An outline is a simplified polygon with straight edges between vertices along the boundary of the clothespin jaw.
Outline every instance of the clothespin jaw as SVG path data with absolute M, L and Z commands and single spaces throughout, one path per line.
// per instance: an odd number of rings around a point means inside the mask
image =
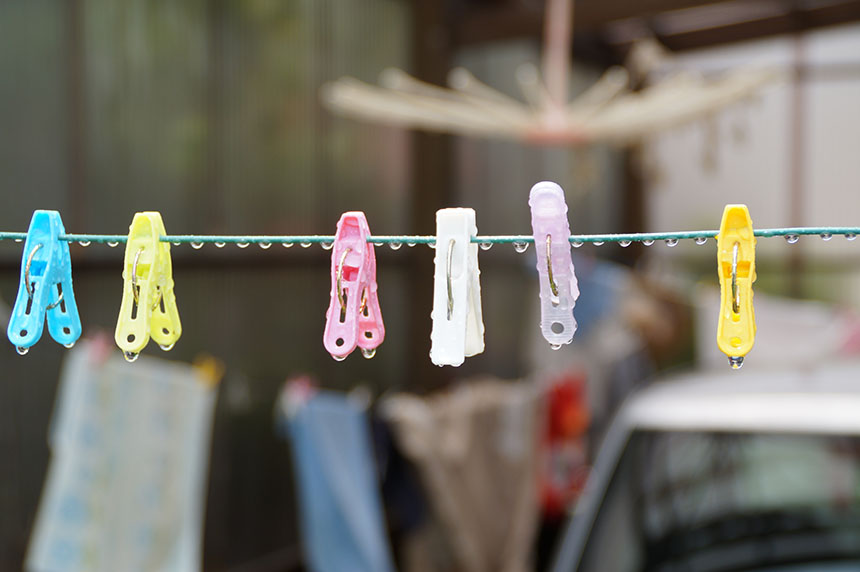
M 60 215 L 57 211 L 37 210 L 33 214 L 24 247 L 19 289 L 7 330 L 7 336 L 22 355 L 41 338 L 46 318 L 50 335 L 59 343 L 71 348 L 81 335 L 81 325 L 72 286 L 71 263 L 68 242 L 58 239 L 65 231 Z
M 169 243 L 160 241 L 160 237 L 166 234 L 160 212 L 142 212 L 135 215 L 131 225 L 126 246 L 123 275 L 124 282 L 122 302 L 115 335 L 115 341 L 129 361 L 134 361 L 152 337 L 164 351 L 170 350 L 181 335 L 181 325 L 175 299 Z
M 434 364 L 460 366 L 466 358 L 484 351 L 484 328 L 482 316 L 477 244 L 470 242 L 477 233 L 475 210 L 467 208 L 452 208 L 437 211 L 437 229 L 435 251 L 434 298 L 432 311 L 431 360 Z
M 719 233 L 717 237 L 718 255 L 718 270 L 721 288 L 721 303 L 717 337 L 718 347 L 726 354 L 733 369 L 738 369 L 742 366 L 744 357 L 753 347 L 756 329 L 753 306 L 753 296 L 752 285 L 756 278 L 755 263 L 755 247 L 756 241 L 749 212 L 745 205 L 727 205 L 724 211 Z
M 370 231 L 364 212 L 353 211 L 344 213 L 339 220 L 332 250 L 330 304 L 326 313 L 326 325 L 323 339 L 326 350 L 338 361 L 345 359 L 356 347 L 360 348 L 364 357 L 370 360 L 375 354 L 376 348 L 383 342 L 385 331 L 378 300 L 378 289 L 376 279 L 376 259 L 373 245 L 367 242 Z
M 560 349 L 562 345 L 571 343 L 577 326 L 573 314 L 574 305 L 579 295 L 578 283 L 575 276 L 570 249 L 570 230 L 567 215 L 568 210 L 563 191 L 560 186 L 552 182 L 540 182 L 533 186 L 530 192 L 529 200 L 540 284 L 541 310 L 541 332 L 553 349 Z

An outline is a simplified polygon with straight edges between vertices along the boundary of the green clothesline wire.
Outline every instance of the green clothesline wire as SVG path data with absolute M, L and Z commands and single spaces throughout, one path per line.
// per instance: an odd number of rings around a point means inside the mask
M 222 236 L 212 235 L 165 235 L 159 240 L 176 244 L 214 244 L 221 246 L 228 243 L 240 245 L 257 244 L 264 245 L 279 244 L 290 245 L 297 244 L 332 243 L 335 237 L 330 235 L 285 236 L 241 235 Z M 648 243 L 659 240 L 707 239 L 717 237 L 718 230 L 642 233 L 571 235 L 570 242 L 575 246 L 585 243 L 601 244 L 607 242 L 621 243 L 626 246 L 633 242 Z M 835 235 L 843 235 L 850 240 L 854 240 L 860 233 L 860 227 L 787 227 L 789 228 L 755 229 L 753 234 L 757 237 L 783 237 L 792 238 L 807 235 L 819 235 L 826 240 Z M 69 234 L 62 234 L 59 238 L 64 241 L 83 243 L 106 243 L 112 246 L 127 242 L 127 235 Z M 392 235 L 368 236 L 368 242 L 378 244 L 435 244 L 436 236 Z M 534 238 L 530 235 L 473 236 L 471 242 L 480 244 L 521 243 L 534 243 Z M 7 240 L 23 241 L 28 234 L 20 232 L 0 232 L 0 241 Z

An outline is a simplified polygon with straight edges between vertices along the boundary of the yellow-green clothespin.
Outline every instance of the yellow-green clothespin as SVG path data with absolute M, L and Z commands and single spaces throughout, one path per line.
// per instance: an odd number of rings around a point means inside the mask
M 172 268 L 169 243 L 160 241 L 160 237 L 166 234 L 160 212 L 142 212 L 135 215 L 130 227 L 125 254 L 123 275 L 124 283 L 122 302 L 115 335 L 115 339 L 128 361 L 135 361 L 152 336 L 162 350 L 169 351 L 181 335 L 181 326 L 173 289 Z
M 718 347 L 728 356 L 732 369 L 738 369 L 742 366 L 744 358 L 754 344 L 756 328 L 752 301 L 753 297 L 752 285 L 756 278 L 755 265 L 755 247 L 756 241 L 749 212 L 745 205 L 726 205 L 717 239 L 718 251 L 718 270 L 721 288 L 721 303 L 717 336 Z

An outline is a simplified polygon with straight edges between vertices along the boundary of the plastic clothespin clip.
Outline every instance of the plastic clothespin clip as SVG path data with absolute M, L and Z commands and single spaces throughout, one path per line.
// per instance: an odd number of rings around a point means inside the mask
M 169 351 L 181 335 L 181 325 L 175 299 L 169 243 L 160 241 L 160 237 L 166 234 L 160 212 L 143 212 L 135 214 L 131 224 L 126 246 L 123 275 L 124 282 L 123 295 L 115 336 L 116 343 L 123 350 L 126 360 L 134 362 L 152 337 L 164 351 Z
M 436 211 L 437 229 L 435 248 L 435 267 L 430 358 L 438 366 L 447 365 L 460 366 L 466 358 L 484 351 L 484 328 L 482 316 L 478 260 L 478 245 L 470 241 L 477 234 L 475 210 L 467 208 L 452 208 Z
M 69 247 L 68 242 L 58 239 L 65 231 L 60 215 L 57 211 L 37 210 L 33 214 L 24 246 L 21 275 L 18 293 L 7 329 L 7 337 L 16 347 L 19 354 L 26 354 L 30 347 L 40 339 L 46 319 L 50 335 L 58 342 L 70 349 L 81 335 L 81 325 L 73 291 Z
M 567 215 L 568 210 L 562 188 L 554 182 L 538 182 L 530 191 L 529 200 L 540 284 L 541 312 L 541 330 L 544 337 L 555 351 L 571 342 L 577 327 L 573 314 L 575 303 L 579 295 L 579 291 L 571 256 L 570 231 Z
M 732 369 L 738 369 L 742 366 L 744 357 L 753 347 L 756 329 L 753 306 L 753 296 L 752 285 L 756 278 L 755 265 L 755 247 L 756 241 L 749 212 L 745 205 L 726 205 L 717 239 L 718 251 L 717 255 L 719 276 L 721 288 L 721 303 L 717 335 L 718 346 L 728 357 Z
M 384 340 L 385 332 L 378 300 L 376 276 L 376 263 L 374 246 L 366 241 L 371 234 L 364 212 L 345 212 L 338 221 L 331 261 L 331 290 L 330 303 L 326 315 L 326 323 L 323 340 L 325 348 L 335 360 L 342 361 L 358 346 L 365 358 L 370 359 L 375 355 L 376 349 Z

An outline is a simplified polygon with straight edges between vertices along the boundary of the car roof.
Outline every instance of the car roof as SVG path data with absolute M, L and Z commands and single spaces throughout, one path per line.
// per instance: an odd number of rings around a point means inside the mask
M 631 430 L 802 433 L 860 435 L 860 361 L 819 364 L 813 367 L 788 369 L 781 371 L 727 370 L 723 372 L 691 373 L 655 383 L 631 397 L 619 413 L 620 421 Z

